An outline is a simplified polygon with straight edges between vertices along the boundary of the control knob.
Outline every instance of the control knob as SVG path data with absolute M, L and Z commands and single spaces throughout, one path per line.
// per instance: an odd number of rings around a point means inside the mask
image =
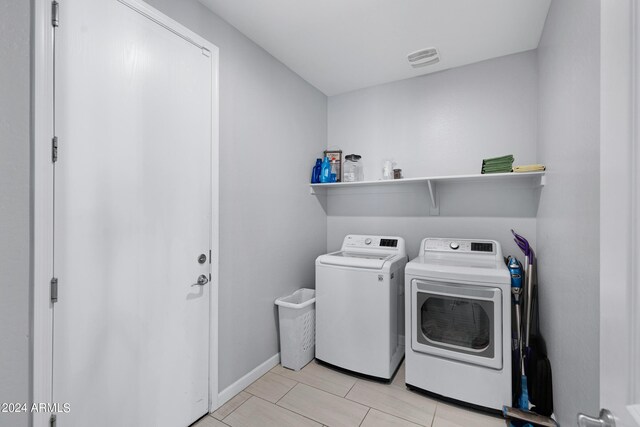
M 365 240 L 365 244 L 368 245 L 370 245 L 372 243 L 372 239 L 370 238 L 366 238 Z
M 449 245 L 452 250 L 456 250 L 459 249 L 459 244 L 456 242 L 451 242 L 450 245 Z

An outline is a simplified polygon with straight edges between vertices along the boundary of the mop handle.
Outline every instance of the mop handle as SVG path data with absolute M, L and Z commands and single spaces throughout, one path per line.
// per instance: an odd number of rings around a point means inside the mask
M 532 315 L 531 311 L 532 307 L 532 295 L 533 281 L 534 259 L 534 255 L 532 251 L 531 256 L 531 260 L 528 264 L 527 277 L 526 276 L 527 288 L 526 301 L 527 309 L 526 313 L 525 336 L 526 347 L 529 348 L 530 342 L 530 331 Z

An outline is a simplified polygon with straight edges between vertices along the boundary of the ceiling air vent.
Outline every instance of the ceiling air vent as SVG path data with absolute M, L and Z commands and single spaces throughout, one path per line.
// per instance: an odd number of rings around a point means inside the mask
M 413 68 L 417 68 L 438 63 L 440 59 L 439 54 L 436 48 L 427 48 L 411 53 L 407 57 L 409 63 Z

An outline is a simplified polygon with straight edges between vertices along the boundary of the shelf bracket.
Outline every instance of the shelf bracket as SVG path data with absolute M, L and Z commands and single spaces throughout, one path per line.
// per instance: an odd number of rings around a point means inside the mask
M 430 215 L 438 215 L 440 214 L 440 210 L 437 201 L 437 199 L 436 182 L 435 182 L 431 180 L 427 180 L 427 182 L 429 193 L 431 203 L 430 212 L 429 210 Z
M 310 186 L 310 195 L 314 195 L 318 196 L 319 195 L 326 195 L 327 193 L 327 188 L 319 188 L 312 186 Z
M 539 183 L 540 187 L 544 187 L 546 184 L 546 175 L 541 175 L 539 179 L 540 179 Z

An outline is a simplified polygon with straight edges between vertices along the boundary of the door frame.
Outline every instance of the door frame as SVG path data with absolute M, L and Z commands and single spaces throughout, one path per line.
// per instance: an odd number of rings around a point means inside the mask
M 33 183 L 31 193 L 33 205 L 33 269 L 32 323 L 31 374 L 32 400 L 28 403 L 52 402 L 53 348 L 53 305 L 50 300 L 50 281 L 53 275 L 53 254 L 54 171 L 51 159 L 51 141 L 54 134 L 54 50 L 54 32 L 51 23 L 51 0 L 34 0 L 32 16 L 33 39 L 32 54 L 33 65 L 32 76 L 32 151 Z M 166 29 L 208 50 L 211 54 L 212 67 L 211 86 L 212 90 L 211 151 L 212 183 L 210 240 L 211 248 L 210 315 L 209 385 L 209 413 L 218 408 L 218 335 L 219 269 L 219 53 L 218 47 L 140 0 L 107 0 L 117 1 L 146 16 Z M 34 427 L 48 425 L 51 413 L 31 413 Z M 65 7 L 63 0 L 59 7 Z
M 640 79 L 638 75 L 640 68 L 640 9 L 637 0 L 601 2 L 601 66 L 600 109 L 601 124 L 600 135 L 600 361 L 600 385 L 599 394 L 601 407 L 609 409 L 624 425 L 635 426 L 630 414 L 630 404 L 640 402 L 640 370 L 636 362 L 640 356 L 640 268 L 639 264 L 640 248 L 640 222 L 638 218 L 640 211 L 640 138 Z M 619 331 L 613 335 L 606 332 L 612 330 Z

